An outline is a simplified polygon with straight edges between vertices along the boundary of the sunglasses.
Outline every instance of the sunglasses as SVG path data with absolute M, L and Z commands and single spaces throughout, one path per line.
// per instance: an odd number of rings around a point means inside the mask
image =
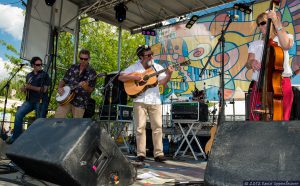
M 151 54 L 143 55 L 146 57 L 150 57 L 154 54 L 152 52 Z
M 147 45 L 140 45 L 137 47 L 143 47 L 145 49 L 151 48 Z
M 35 66 L 42 66 L 42 64 L 35 64 Z
M 262 26 L 266 24 L 266 21 L 263 21 L 259 23 L 258 26 Z
M 80 57 L 80 60 L 85 61 L 89 60 L 89 58 L 84 58 Z

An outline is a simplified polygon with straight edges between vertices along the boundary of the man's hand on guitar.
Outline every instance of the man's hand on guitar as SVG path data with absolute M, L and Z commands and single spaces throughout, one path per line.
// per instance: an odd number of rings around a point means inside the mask
M 168 68 L 169 69 L 165 72 L 170 75 L 174 72 L 174 68 L 171 64 L 170 66 L 169 64 Z
M 145 82 L 142 76 L 132 76 L 133 78 L 133 80 L 140 82 Z
M 58 92 L 60 96 L 64 94 L 64 89 L 65 88 L 61 87 L 59 89 L 58 87 Z
M 28 91 L 26 89 L 26 85 L 25 85 L 21 87 L 21 91 L 24 92 Z
M 82 81 L 78 84 L 86 91 L 88 91 L 89 86 L 88 88 L 88 82 L 86 81 Z

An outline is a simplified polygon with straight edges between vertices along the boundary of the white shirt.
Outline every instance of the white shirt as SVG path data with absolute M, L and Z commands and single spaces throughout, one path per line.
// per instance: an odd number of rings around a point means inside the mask
M 264 45 L 264 41 L 262 40 L 256 40 L 252 42 L 251 42 L 249 46 L 248 53 L 253 53 L 257 61 L 261 62 L 262 58 Z M 283 66 L 284 70 L 282 74 L 283 77 L 291 77 L 292 75 L 292 71 L 291 67 L 289 63 L 289 55 L 288 50 L 284 50 L 284 61 Z M 259 73 L 259 71 L 254 70 L 252 76 L 252 80 L 258 81 Z M 273 40 L 273 41 L 278 43 L 279 47 L 280 45 L 277 35 Z M 293 39 L 294 42 L 293 35 L 289 34 L 288 34 L 288 37 Z
M 133 102 L 138 102 L 148 104 L 161 104 L 161 102 L 159 88 L 157 85 L 156 87 L 150 88 L 149 88 L 143 93 L 138 96 L 139 97 L 134 98 Z M 134 72 L 144 73 L 145 69 L 141 63 L 141 61 L 140 60 L 135 63 L 136 64 L 131 65 L 126 69 L 123 72 L 122 70 L 122 74 L 128 74 Z M 153 63 L 156 70 L 157 71 L 164 69 L 162 66 L 156 63 Z M 158 75 L 158 81 L 163 79 L 167 76 L 166 75 L 164 72 Z

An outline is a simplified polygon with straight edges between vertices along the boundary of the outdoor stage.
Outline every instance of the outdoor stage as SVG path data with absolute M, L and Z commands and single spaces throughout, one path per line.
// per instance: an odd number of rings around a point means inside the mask
M 163 163 L 154 162 L 153 157 L 147 156 L 144 164 L 135 161 L 135 155 L 128 153 L 126 148 L 121 154 L 120 150 L 126 144 L 117 142 L 119 146 L 116 146 L 114 142 L 108 134 L 105 138 L 110 142 L 100 139 L 101 147 L 104 143 L 103 151 L 108 153 L 108 158 L 112 157 L 114 161 L 110 161 L 104 172 L 108 169 L 118 164 L 116 170 L 122 170 L 123 167 L 131 164 L 137 169 L 137 178 L 132 185 L 203 185 L 204 175 L 205 173 L 205 180 L 212 185 L 224 185 L 221 183 L 229 183 L 227 185 L 239 185 L 245 183 L 243 181 L 256 180 L 295 181 L 296 184 L 300 178 L 299 173 L 300 162 L 298 160 L 300 156 L 299 135 L 300 130 L 299 121 L 278 121 L 266 122 L 260 121 L 256 122 L 246 121 L 228 121 L 219 126 L 208 162 L 205 159 L 203 155 L 197 156 L 197 161 L 190 148 L 187 152 L 185 156 L 174 156 L 175 149 L 169 149 L 169 154 L 165 154 L 167 161 Z M 25 175 L 18 167 L 11 167 L 10 160 L 5 159 L 3 155 L 8 145 L 1 140 L 1 148 L 0 185 L 54 185 L 54 184 Z M 26 165 L 34 169 L 39 164 L 45 167 L 36 169 L 40 172 L 50 175 L 51 165 L 56 167 L 56 155 L 62 156 L 58 146 L 54 145 L 57 153 L 48 154 L 46 157 L 38 153 L 33 153 L 32 158 L 38 158 L 45 157 L 39 163 Z M 43 140 L 35 140 L 30 143 L 32 148 L 28 148 L 30 152 L 35 150 L 37 152 L 35 141 L 38 141 L 43 151 L 52 152 L 52 149 L 42 144 Z M 97 176 L 98 181 L 110 178 L 105 176 Z M 51 175 L 64 179 L 66 178 L 55 172 Z M 32 133 L 33 129 L 40 125 L 35 125 L 30 128 L 27 134 Z M 53 146 L 53 141 L 49 139 L 47 142 L 49 146 Z M 130 162 L 115 158 L 121 157 L 125 159 L 123 154 Z M 68 147 L 63 146 L 69 153 L 67 154 L 72 154 Z M 199 147 L 191 142 L 190 146 L 198 148 Z M 23 160 L 29 163 L 30 159 L 27 160 L 24 155 Z M 21 153 L 25 155 L 24 149 L 20 148 Z M 201 154 L 199 148 L 195 153 Z M 10 170 L 18 170 L 12 174 Z M 117 151 L 110 151 L 116 147 Z M 44 161 L 50 163 L 43 165 Z M 26 131 L 22 137 L 26 137 Z M 103 132 L 101 137 L 106 136 Z M 120 174 L 126 173 L 123 170 Z M 78 159 L 73 160 L 78 163 Z M 199 141 L 205 141 L 200 138 Z M 85 173 L 81 171 L 80 174 Z
M 180 185 L 180 183 L 183 185 L 189 183 L 189 185 L 201 185 L 204 178 L 204 174 L 206 165 L 206 161 L 203 160 L 197 161 L 192 158 L 184 158 L 174 159 L 170 157 L 167 157 L 167 161 L 164 163 L 159 163 L 154 161 L 153 158 L 147 158 L 145 161 L 145 165 L 141 165 L 134 162 L 134 156 L 128 156 L 129 159 L 132 159 L 133 164 L 137 167 L 137 172 L 138 177 L 133 186 L 152 185 Z M 20 172 L 16 172 L 14 173 L 4 174 L 0 174 L 0 185 L 57 185 L 41 180 L 40 180 L 24 175 Z M 1 160 L 0 165 L 6 165 L 11 161 L 7 160 Z

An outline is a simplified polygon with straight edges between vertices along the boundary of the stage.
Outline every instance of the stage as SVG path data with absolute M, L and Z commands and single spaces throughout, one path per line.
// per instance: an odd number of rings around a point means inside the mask
M 128 159 L 132 160 L 132 164 L 133 163 L 137 170 L 137 179 L 132 186 L 153 185 L 180 185 L 180 183 L 183 185 L 189 183 L 189 185 L 201 185 L 203 180 L 206 165 L 206 161 L 203 160 L 199 161 L 194 160 L 192 157 L 187 157 L 175 159 L 171 157 L 167 157 L 167 161 L 163 163 L 154 162 L 153 158 L 146 158 L 144 166 L 135 162 L 134 159 L 135 157 L 128 155 Z M 26 175 L 19 171 L 12 173 L 4 174 L 0 174 L 0 185 L 57 185 L 46 181 L 36 179 Z M 10 160 L 1 160 L 0 162 L 1 166 L 10 164 Z

